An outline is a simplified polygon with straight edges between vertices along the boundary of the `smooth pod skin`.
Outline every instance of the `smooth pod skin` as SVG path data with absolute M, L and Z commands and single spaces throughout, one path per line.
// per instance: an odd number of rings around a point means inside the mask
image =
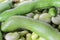
M 0 4 L 0 13 L 6 10 L 11 8 L 13 5 L 12 1 L 5 1 L 1 3 Z
M 16 8 L 8 10 L 0 14 L 0 21 L 3 21 L 12 16 L 16 14 L 22 14 L 30 12 L 33 10 L 34 10 L 35 2 L 35 1 L 30 2 L 32 1 L 30 1 L 28 2 L 20 3 L 19 6 L 16 7 Z
M 53 27 L 48 24 L 41 21 L 36 20 L 28 18 L 29 17 L 21 16 L 14 16 L 12 17 L 11 17 L 2 24 L 1 30 L 4 32 L 8 32 L 13 31 L 17 29 L 24 28 L 29 30 L 35 33 L 40 36 L 45 38 L 47 40 L 60 40 L 60 33 L 53 28 L 51 28 Z
M 51 5 L 56 7 L 60 7 L 60 0 L 52 0 L 51 3 Z
M 58 7 L 60 7 L 60 0 L 35 0 L 33 1 L 29 1 L 20 3 L 19 6 L 16 7 L 16 8 L 8 10 L 0 14 L 0 21 L 4 21 L 10 17 L 16 14 L 24 14 L 32 11 L 38 9 L 44 9 L 49 8 L 53 6 Z M 56 4 L 56 5 L 55 6 L 55 4 Z

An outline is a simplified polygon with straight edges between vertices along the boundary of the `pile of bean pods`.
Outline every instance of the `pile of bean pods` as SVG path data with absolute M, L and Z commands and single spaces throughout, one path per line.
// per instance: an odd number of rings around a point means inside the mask
M 60 0 L 4 0 L 6 1 L 2 0 L 0 2 L 0 40 L 60 40 Z

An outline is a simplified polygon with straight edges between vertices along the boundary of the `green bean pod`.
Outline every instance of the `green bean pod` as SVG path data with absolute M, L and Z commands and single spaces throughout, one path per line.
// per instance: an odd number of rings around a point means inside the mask
M 2 24 L 1 30 L 4 32 L 14 31 L 15 30 L 20 28 L 24 28 L 29 30 L 44 38 L 47 40 L 60 40 L 60 33 L 53 28 L 51 28 L 53 27 L 48 24 L 41 21 L 36 20 L 23 16 L 14 16 L 10 18 Z
M 26 1 L 19 4 L 20 5 L 14 8 L 15 9 L 8 10 L 4 12 L 0 15 L 0 21 L 5 21 L 5 20 L 13 15 L 18 14 L 24 14 L 32 11 L 38 9 L 44 9 L 49 8 L 53 6 L 58 7 L 60 7 L 60 0 L 35 0 L 33 1 Z
M 1 14 L 0 15 L 0 21 L 4 21 L 11 16 L 17 14 L 24 14 L 32 11 L 36 9 L 42 9 L 47 8 L 52 5 L 49 5 L 49 2 L 47 1 L 39 0 L 35 0 L 33 1 L 29 1 L 20 3 L 16 8 L 12 9 L 6 11 Z M 48 2 L 48 3 L 47 4 L 47 2 Z
M 6 10 L 11 8 L 13 5 L 12 1 L 5 1 L 1 3 L 0 4 L 0 13 Z
M 52 0 L 51 3 L 51 5 L 56 7 L 60 7 L 60 0 Z
M 35 1 L 30 2 L 32 1 L 28 2 L 24 2 L 19 4 L 19 6 L 15 7 L 17 8 L 11 9 L 6 11 L 1 14 L 0 15 L 0 21 L 3 21 L 12 16 L 16 14 L 22 14 L 30 12 L 35 8 L 33 8 L 35 5 Z

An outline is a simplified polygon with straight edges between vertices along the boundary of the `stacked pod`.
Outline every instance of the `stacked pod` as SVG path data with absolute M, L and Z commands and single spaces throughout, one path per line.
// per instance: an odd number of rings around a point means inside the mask
M 13 5 L 14 5 L 15 1 L 13 2 L 12 1 L 7 1 L 5 3 L 1 3 L 1 5 L 0 8 L 2 9 L 0 11 L 1 14 L 0 14 L 0 22 L 2 22 L 2 25 L 1 25 L 1 31 L 6 33 L 7 32 L 15 31 L 16 29 L 24 28 L 33 32 L 32 33 L 28 33 L 26 34 L 26 40 L 45 40 L 46 39 L 46 40 L 60 40 L 60 33 L 57 31 L 51 26 L 50 25 L 59 25 L 60 24 L 59 21 L 60 19 L 59 19 L 59 15 L 57 15 L 55 11 L 57 10 L 53 8 L 49 8 L 53 6 L 60 7 L 59 5 L 60 5 L 60 4 L 58 4 L 60 1 L 59 0 L 56 1 L 56 0 L 52 0 L 52 1 L 49 0 L 47 1 L 47 0 L 33 0 L 33 1 L 25 1 L 20 3 L 18 6 L 16 6 L 13 8 Z M 7 35 L 9 35 L 10 36 L 9 39 L 8 36 L 6 36 L 7 38 L 5 38 L 6 40 L 25 40 L 25 38 L 24 37 L 20 37 L 22 34 L 20 34 L 20 36 L 18 36 L 20 32 L 17 33 L 16 31 L 15 33 L 8 33 Z M 48 12 L 45 13 L 41 13 L 43 11 L 43 9 L 45 9 L 48 8 L 49 10 Z M 34 14 L 34 12 L 31 11 L 37 10 L 39 12 Z M 0 38 L 1 38 L 1 40 L 2 40 L 2 37 L 1 36 L 3 35 L 0 33 Z M 20 16 L 22 14 L 23 15 L 24 14 L 25 15 L 26 13 L 27 17 L 26 16 Z M 18 14 L 17 16 L 14 16 L 14 15 Z M 27 15 L 27 13 L 30 13 L 30 14 Z M 11 38 L 14 38 L 14 39 L 11 39 Z M 7 10 L 8 8 L 9 10 Z M 57 19 L 56 21 L 55 19 Z M 51 24 L 51 22 L 53 23 Z M 46 34 L 45 36 L 44 34 Z M 17 39 L 15 39 L 17 37 Z M 19 37 L 21 38 L 19 39 Z M 38 10 L 41 9 L 41 10 Z M 2 5 L 2 4 L 4 4 Z M 4 6 L 4 5 L 6 5 Z M 5 11 L 3 12 L 3 11 Z M 35 15 L 35 14 L 37 14 Z M 18 16 L 18 15 L 20 15 Z M 13 16 L 11 17 L 11 16 Z M 36 36 L 34 37 L 34 36 Z M 10 38 L 10 37 L 12 37 Z M 48 3 L 47 3 L 48 2 Z M 56 5 L 57 4 L 57 5 Z M 2 8 L 3 7 L 3 8 Z M 11 8 L 12 8 L 12 9 Z M 6 10 L 6 11 L 5 10 Z M 42 11 L 41 10 L 42 10 Z M 40 11 L 40 12 L 39 11 Z M 30 12 L 31 12 L 31 13 Z M 33 13 L 33 14 L 32 14 Z M 50 25 L 49 25 L 50 24 Z M 38 35 L 39 35 L 39 36 Z M 33 39 L 34 38 L 34 39 Z

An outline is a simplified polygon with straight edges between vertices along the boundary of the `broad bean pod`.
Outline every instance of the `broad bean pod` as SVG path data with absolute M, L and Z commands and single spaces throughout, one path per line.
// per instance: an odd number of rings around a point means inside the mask
M 12 1 L 5 1 L 1 3 L 0 4 L 0 13 L 6 10 L 11 8 L 13 5 Z
M 11 17 L 2 24 L 1 30 L 4 32 L 8 32 L 13 31 L 20 28 L 25 28 L 31 31 L 44 38 L 47 40 L 60 40 L 60 33 L 53 28 L 51 28 L 53 27 L 48 24 L 41 21 L 35 20 L 27 17 L 21 16 L 14 16 L 12 17 Z
M 38 9 L 44 9 L 49 8 L 53 6 L 58 7 L 60 7 L 60 0 L 32 0 L 34 1 L 29 1 L 20 3 L 20 5 L 13 9 L 9 10 L 6 11 L 1 14 L 0 15 L 0 21 L 4 21 L 5 20 L 11 16 L 17 14 L 24 14 L 32 11 Z

